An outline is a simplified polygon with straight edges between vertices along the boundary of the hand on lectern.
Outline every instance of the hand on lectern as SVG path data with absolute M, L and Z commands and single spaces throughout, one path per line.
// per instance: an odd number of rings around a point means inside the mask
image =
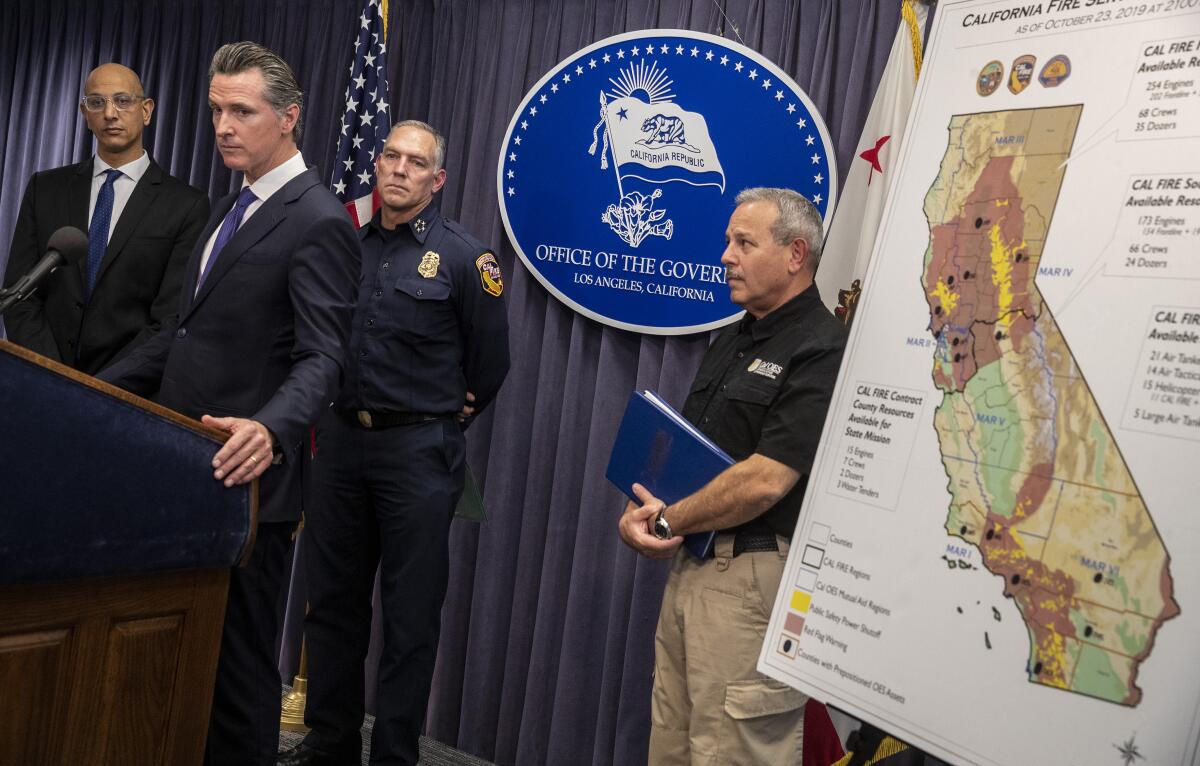
M 230 437 L 213 458 L 214 478 L 223 480 L 226 487 L 247 483 L 260 476 L 271 465 L 273 454 L 272 447 L 273 439 L 271 433 L 263 424 L 251 419 L 203 415 L 201 419 L 204 424 L 229 433 Z

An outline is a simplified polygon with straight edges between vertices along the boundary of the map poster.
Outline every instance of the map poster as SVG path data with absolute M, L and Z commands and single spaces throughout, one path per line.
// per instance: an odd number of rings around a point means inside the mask
M 1200 0 L 1009 0 L 940 3 L 900 158 L 883 172 L 896 174 L 760 661 L 761 670 L 954 764 L 1197 764 L 1200 739 Z

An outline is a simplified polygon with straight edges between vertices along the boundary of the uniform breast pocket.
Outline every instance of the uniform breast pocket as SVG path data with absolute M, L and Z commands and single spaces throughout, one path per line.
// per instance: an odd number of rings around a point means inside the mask
M 752 444 L 756 443 L 767 413 L 778 394 L 779 382 L 765 379 L 761 380 L 742 380 L 730 381 L 724 394 L 731 413 L 735 417 L 726 417 L 726 426 L 737 443 Z
M 395 312 L 389 312 L 399 331 L 426 337 L 440 332 L 447 319 L 453 320 L 453 310 L 450 303 L 451 287 L 449 283 L 434 279 L 402 277 L 395 283 Z
M 778 392 L 778 382 L 766 380 L 761 381 L 755 380 L 738 380 L 729 383 L 725 395 L 728 400 L 738 402 L 745 405 L 767 407 L 771 404 Z

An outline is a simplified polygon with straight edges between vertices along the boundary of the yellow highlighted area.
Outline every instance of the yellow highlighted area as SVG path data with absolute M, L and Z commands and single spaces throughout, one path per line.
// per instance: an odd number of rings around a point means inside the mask
M 790 608 L 795 611 L 804 613 L 808 612 L 811 601 L 811 594 L 806 592 L 798 590 L 793 592 L 790 602 Z
M 1043 665 L 1039 680 L 1041 684 L 1062 688 L 1067 688 L 1067 658 L 1064 639 L 1061 635 L 1051 629 L 1045 633 L 1037 648 L 1037 656 Z
M 989 239 L 991 243 L 990 259 L 992 267 L 992 282 L 998 289 L 996 300 L 999 321 L 1006 329 L 1011 327 L 1013 319 L 1011 309 L 1013 298 L 1011 289 L 1012 275 L 1012 250 L 1006 247 L 1002 241 L 999 223 L 993 223 L 989 231 Z
M 938 280 L 932 295 L 939 300 L 944 312 L 947 313 L 952 312 L 957 304 L 959 296 L 950 290 L 947 284 L 942 280 Z

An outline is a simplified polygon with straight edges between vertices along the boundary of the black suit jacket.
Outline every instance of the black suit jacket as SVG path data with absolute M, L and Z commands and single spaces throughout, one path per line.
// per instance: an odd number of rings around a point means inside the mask
M 3 318 L 9 339 L 40 354 L 93 374 L 126 354 L 157 331 L 167 317 L 176 312 L 183 269 L 210 210 L 207 195 L 170 175 L 151 160 L 114 226 L 90 302 L 85 296 L 86 258 L 73 267 L 61 267 L 51 274 L 28 300 L 11 308 Z M 44 253 L 49 237 L 62 226 L 74 226 L 87 234 L 93 160 L 34 174 L 28 184 L 15 227 L 4 284 L 11 285 L 36 264 Z
M 311 168 L 282 187 L 248 218 L 220 252 L 199 292 L 195 291 L 204 245 L 236 201 L 235 193 L 219 201 L 195 246 L 185 270 L 178 313 L 152 338 L 99 377 L 197 419 L 203 414 L 251 418 L 267 426 L 283 450 L 283 464 L 269 467 L 260 481 L 260 522 L 288 521 L 300 518 L 301 451 L 307 446 L 309 428 L 332 400 L 340 381 L 361 265 L 359 243 L 347 212 Z

